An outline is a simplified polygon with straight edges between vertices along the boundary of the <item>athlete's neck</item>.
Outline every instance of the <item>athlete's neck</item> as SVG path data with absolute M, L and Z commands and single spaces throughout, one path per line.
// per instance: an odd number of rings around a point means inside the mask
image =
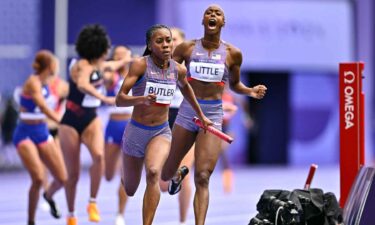
M 202 46 L 207 49 L 210 50 L 219 48 L 221 40 L 220 39 L 220 35 L 209 35 L 205 34 L 205 36 L 201 39 L 202 41 Z
M 41 73 L 37 74 L 36 74 L 43 85 L 47 84 L 50 79 L 53 76 L 50 73 L 50 71 L 46 70 L 42 71 Z
M 153 62 L 157 67 L 161 69 L 165 69 L 168 68 L 168 64 L 169 60 L 164 60 L 157 57 L 152 54 L 150 56 Z
M 94 67 L 95 70 L 99 70 L 99 68 L 100 60 L 98 59 L 94 59 L 92 60 L 88 60 L 90 65 Z

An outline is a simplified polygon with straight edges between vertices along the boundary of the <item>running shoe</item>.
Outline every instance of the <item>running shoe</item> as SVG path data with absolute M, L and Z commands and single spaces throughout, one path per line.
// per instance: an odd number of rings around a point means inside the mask
M 77 222 L 77 218 L 75 217 L 69 217 L 71 216 L 67 217 L 67 225 L 77 225 L 78 223 Z
M 233 188 L 233 171 L 230 169 L 224 169 L 222 173 L 222 179 L 224 192 L 227 193 L 227 194 L 232 192 Z
M 115 225 L 125 225 L 125 221 L 123 216 L 121 214 L 117 214 L 115 220 Z
M 100 217 L 99 211 L 97 207 L 97 204 L 94 202 L 90 202 L 87 207 L 88 217 L 89 215 L 89 221 L 94 222 L 99 222 L 101 218 Z
M 43 195 L 43 197 L 48 204 L 50 209 L 50 213 L 53 217 L 57 219 L 61 217 L 61 214 L 55 202 L 52 198 L 50 199 L 47 198 L 46 192 L 44 192 Z
M 175 181 L 175 178 L 172 178 L 169 183 L 168 190 L 168 191 L 170 195 L 174 195 L 178 193 L 181 189 L 182 185 L 181 185 L 183 180 L 188 173 L 189 173 L 189 169 L 185 166 L 182 166 L 177 172 L 179 175 L 178 181 Z

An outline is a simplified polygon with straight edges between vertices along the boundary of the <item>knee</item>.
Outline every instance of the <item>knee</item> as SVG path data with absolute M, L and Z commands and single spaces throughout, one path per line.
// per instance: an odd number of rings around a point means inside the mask
M 195 176 L 195 184 L 197 188 L 200 187 L 207 188 L 209 184 L 209 180 L 212 173 L 212 171 L 204 170 L 206 171 L 201 171 L 196 173 Z
M 37 176 L 39 177 L 34 177 L 32 180 L 32 186 L 33 188 L 37 188 L 38 189 L 42 187 L 43 183 L 44 180 L 42 176 Z
M 56 179 L 57 181 L 60 185 L 65 185 L 66 181 L 67 183 L 68 178 L 66 174 L 63 174 L 63 175 L 59 177 Z
M 148 184 L 154 184 L 158 183 L 160 175 L 160 171 L 159 171 L 155 168 L 154 168 L 151 167 L 146 169 L 146 180 Z
M 103 154 L 99 153 L 95 153 L 97 154 L 93 154 L 92 159 L 93 160 L 93 164 L 104 164 L 104 158 Z
M 66 182 L 67 183 L 75 185 L 78 183 L 79 177 L 79 172 L 72 172 L 74 173 L 70 173 L 68 178 Z
M 113 179 L 114 175 L 114 173 L 111 173 L 113 172 L 107 170 L 106 168 L 105 171 L 105 177 L 106 181 L 111 181 Z
M 133 194 L 135 194 L 137 189 L 135 188 L 129 187 L 128 185 L 124 185 L 123 183 L 123 187 L 125 191 L 127 196 L 131 197 L 135 195 Z
M 173 177 L 175 172 L 171 171 L 173 170 L 167 169 L 164 167 L 162 171 L 161 178 L 163 181 L 169 181 Z

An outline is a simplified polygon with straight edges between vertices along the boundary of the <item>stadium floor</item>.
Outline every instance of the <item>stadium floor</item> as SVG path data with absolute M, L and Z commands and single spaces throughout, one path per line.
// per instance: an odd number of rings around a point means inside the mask
M 206 224 L 219 225 L 247 225 L 249 221 L 256 213 L 256 204 L 260 196 L 265 189 L 281 189 L 292 190 L 298 188 L 303 188 L 308 172 L 309 164 L 305 167 L 243 167 L 234 169 L 234 188 L 231 194 L 224 194 L 220 168 L 215 171 L 211 179 L 210 190 L 211 195 Z M 27 173 L 23 171 L 0 173 L 0 178 L 1 182 L 0 189 L 0 224 L 9 225 L 19 225 L 26 224 L 27 206 L 27 197 L 30 180 Z M 119 176 L 111 182 L 106 182 L 103 178 L 101 187 L 98 198 L 98 205 L 101 212 L 102 221 L 98 224 L 104 224 L 109 225 L 114 224 L 114 220 L 117 207 L 117 190 L 119 182 Z M 178 225 L 178 210 L 177 197 L 166 194 L 162 194 L 158 209 L 154 221 L 153 225 Z M 332 192 L 339 196 L 339 170 L 338 166 L 331 166 L 327 167 L 319 167 L 312 182 L 312 187 L 322 188 L 326 192 Z M 89 178 L 87 170 L 83 170 L 79 182 L 76 203 L 76 208 L 79 225 L 91 225 L 95 223 L 88 222 L 86 212 L 86 206 L 89 196 Z M 137 225 L 141 224 L 141 214 L 142 200 L 145 187 L 144 178 L 135 196 L 129 199 L 127 207 L 124 215 L 127 225 Z M 43 210 L 39 207 L 37 213 L 37 225 L 48 225 L 65 224 L 66 207 L 64 193 L 61 189 L 55 197 L 64 217 L 58 220 L 53 219 L 48 212 Z M 194 224 L 193 208 L 190 208 L 187 224 Z M 39 206 L 43 200 L 41 197 Z

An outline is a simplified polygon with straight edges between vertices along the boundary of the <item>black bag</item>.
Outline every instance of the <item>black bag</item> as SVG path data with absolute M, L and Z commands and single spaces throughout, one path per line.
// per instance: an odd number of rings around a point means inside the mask
M 4 112 L 2 121 L 0 121 L 1 123 L 1 130 L 2 138 L 4 143 L 7 144 L 11 143 L 13 135 L 13 133 L 17 124 L 18 114 L 13 102 L 12 99 L 8 99 L 6 105 L 5 111 Z
M 267 224 L 272 225 L 276 223 L 276 219 L 278 225 L 334 225 L 342 222 L 342 211 L 334 194 L 332 193 L 326 193 L 325 195 L 321 189 L 313 189 L 305 190 L 297 189 L 291 192 L 284 190 L 265 190 L 257 204 L 258 215 L 250 220 L 249 225 L 265 225 Z

